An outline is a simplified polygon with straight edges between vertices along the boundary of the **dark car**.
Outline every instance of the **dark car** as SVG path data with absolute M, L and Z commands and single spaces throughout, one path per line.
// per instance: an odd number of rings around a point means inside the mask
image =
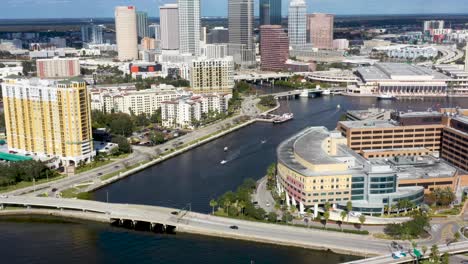
M 53 188 L 52 191 L 52 192 L 56 192 L 58 189 L 57 188 Z
M 103 173 L 99 173 L 96 175 L 101 176 L 103 175 Z
M 235 230 L 239 229 L 239 227 L 235 225 L 230 226 L 230 229 L 234 229 Z
M 176 211 L 174 211 L 170 213 L 173 215 L 178 215 L 180 213 Z
M 119 168 L 121 166 L 117 165 L 115 166 L 113 167 L 115 168 Z

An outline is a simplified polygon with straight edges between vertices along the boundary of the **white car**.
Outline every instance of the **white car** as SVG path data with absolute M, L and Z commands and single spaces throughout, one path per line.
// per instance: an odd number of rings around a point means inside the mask
M 358 212 L 352 212 L 354 211 L 350 212 L 350 215 L 354 217 L 360 217 L 362 214 Z
M 266 206 L 269 207 L 270 205 L 269 201 L 268 203 L 267 201 Z

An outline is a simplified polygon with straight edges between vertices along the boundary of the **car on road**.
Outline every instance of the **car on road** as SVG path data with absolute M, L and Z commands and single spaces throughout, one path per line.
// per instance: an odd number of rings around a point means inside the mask
M 116 168 L 116 169 L 121 167 L 118 165 L 117 165 L 113 167 Z
M 103 175 L 103 173 L 99 173 L 96 175 L 101 176 Z
M 266 206 L 269 207 L 270 205 L 269 201 L 268 203 L 267 201 Z
M 230 229 L 236 230 L 240 228 L 239 227 L 235 225 L 231 225 L 233 226 L 230 226 Z
M 171 214 L 174 215 L 178 215 L 180 213 L 176 211 L 172 211 Z
M 53 188 L 52 191 L 52 192 L 56 192 L 58 189 L 57 188 Z

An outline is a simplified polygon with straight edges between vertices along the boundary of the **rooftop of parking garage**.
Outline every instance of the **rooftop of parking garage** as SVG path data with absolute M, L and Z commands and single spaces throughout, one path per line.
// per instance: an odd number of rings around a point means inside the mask
M 380 165 L 384 164 L 390 166 L 395 170 L 397 174 L 399 179 L 420 179 L 443 178 L 454 177 L 459 170 L 446 162 L 440 159 L 436 158 L 432 156 L 425 156 L 413 157 L 399 156 L 401 157 L 383 158 L 373 158 L 369 159 L 372 165 Z
M 375 81 L 402 80 L 409 80 L 434 81 L 438 80 L 440 81 L 449 80 L 449 77 L 441 73 L 426 67 L 401 63 L 376 63 L 375 65 L 366 67 L 359 67 L 357 70 L 359 74 L 362 78 L 364 82 Z
M 393 128 L 397 126 L 397 124 L 393 122 L 380 120 L 374 120 L 370 121 L 341 121 L 340 123 L 344 126 L 348 128 L 362 129 L 369 128 Z

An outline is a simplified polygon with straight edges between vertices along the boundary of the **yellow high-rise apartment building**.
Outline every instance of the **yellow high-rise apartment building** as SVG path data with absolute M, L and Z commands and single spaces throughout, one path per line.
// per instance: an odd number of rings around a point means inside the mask
M 59 158 L 64 166 L 75 166 L 82 162 L 90 162 L 95 154 L 93 149 L 92 132 L 90 117 L 90 102 L 85 81 L 78 79 L 72 79 L 59 81 L 53 80 L 17 78 L 5 78 L 2 88 L 7 136 L 9 150 L 38 157 L 42 159 L 55 157 Z

